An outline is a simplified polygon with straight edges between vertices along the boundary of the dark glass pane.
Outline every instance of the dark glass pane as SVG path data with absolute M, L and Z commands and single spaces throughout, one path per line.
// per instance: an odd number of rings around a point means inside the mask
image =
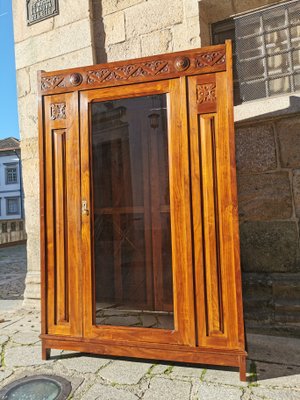
M 244 82 L 241 86 L 241 92 L 243 101 L 248 101 L 255 100 L 257 99 L 266 97 L 266 82 L 264 81 L 257 81 L 255 82 Z
M 148 327 L 174 329 L 170 211 L 167 120 L 166 94 L 92 103 L 92 179 L 94 206 L 93 211 L 94 237 L 95 323 L 101 325 Z
M 263 55 L 263 41 L 262 36 L 255 36 L 257 37 L 241 38 L 239 42 L 239 59 L 240 61 L 251 58 L 261 56 Z
M 279 29 L 287 25 L 286 13 L 284 8 L 279 8 L 275 9 L 272 9 L 268 11 L 263 12 L 263 18 L 264 28 L 267 32 L 268 31 L 275 29 Z
M 263 58 L 258 60 L 248 60 L 241 63 L 240 64 L 239 72 L 240 76 L 239 76 L 241 81 L 247 81 L 252 80 L 259 79 L 263 78 L 265 69 L 264 62 Z

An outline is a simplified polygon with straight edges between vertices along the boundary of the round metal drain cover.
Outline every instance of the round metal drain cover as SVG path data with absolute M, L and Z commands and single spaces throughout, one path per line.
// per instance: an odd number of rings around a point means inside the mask
M 0 392 L 0 400 L 66 400 L 72 389 L 70 382 L 63 378 L 57 376 L 49 375 L 39 375 L 20 379 L 11 383 L 3 388 Z

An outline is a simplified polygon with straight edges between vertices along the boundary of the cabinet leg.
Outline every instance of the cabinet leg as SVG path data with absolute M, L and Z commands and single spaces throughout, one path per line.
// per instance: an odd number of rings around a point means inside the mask
M 239 368 L 240 372 L 240 381 L 245 382 L 246 382 L 247 378 L 246 380 L 246 357 L 242 356 L 240 358 L 240 364 Z
M 51 349 L 47 348 L 43 345 L 42 346 L 42 360 L 49 360 L 51 351 Z

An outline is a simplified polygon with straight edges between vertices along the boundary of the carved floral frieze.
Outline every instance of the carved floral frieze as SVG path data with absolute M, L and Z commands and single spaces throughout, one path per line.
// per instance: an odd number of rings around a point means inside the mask
M 87 83 L 90 84 L 97 82 L 101 83 L 102 82 L 123 80 L 127 80 L 131 78 L 144 77 L 157 75 L 167 73 L 169 72 L 169 68 L 168 61 L 160 60 L 155 61 L 136 64 L 131 64 L 118 67 L 108 68 L 102 68 L 98 70 L 91 70 L 87 72 Z
M 154 80 L 158 77 L 162 76 L 171 78 L 179 76 L 180 73 L 191 74 L 201 73 L 202 68 L 205 73 L 209 72 L 220 71 L 226 69 L 226 53 L 225 47 L 211 51 L 192 51 L 183 55 L 175 55 L 165 59 L 162 57 L 156 59 L 154 58 L 143 61 L 118 63 L 95 66 L 93 66 L 88 69 L 84 68 L 74 72 L 60 73 L 56 75 L 46 76 L 42 76 L 41 81 L 41 91 L 45 92 L 60 88 L 72 88 L 76 87 L 81 88 L 87 88 L 101 84 L 108 86 L 111 84 L 120 84 L 127 81 L 134 82 L 134 81 L 141 82 L 145 77 L 145 81 L 150 80 Z
M 55 75 L 57 76 L 42 77 L 41 80 L 41 89 L 42 91 L 56 88 L 57 87 L 65 87 L 66 85 L 66 84 L 64 80 L 64 75 Z
M 226 59 L 225 54 L 225 49 L 224 51 L 220 50 L 220 51 L 209 52 L 197 55 L 196 58 L 196 67 L 198 68 L 202 68 L 204 67 L 225 64 Z

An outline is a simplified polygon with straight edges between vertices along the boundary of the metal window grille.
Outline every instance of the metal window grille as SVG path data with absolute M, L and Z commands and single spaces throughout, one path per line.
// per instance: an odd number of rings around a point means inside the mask
M 285 93 L 290 93 L 300 89 L 300 0 L 293 1 L 263 9 L 244 15 L 235 17 L 231 21 L 231 31 L 226 34 L 232 36 L 232 29 L 235 33 L 234 37 L 235 41 L 234 54 L 236 67 L 235 80 L 238 85 L 238 99 L 235 95 L 236 104 L 243 102 Z M 222 23 L 212 26 L 213 40 L 218 41 L 218 33 L 221 29 Z M 222 30 L 222 40 L 226 37 L 225 29 Z
M 15 167 L 9 167 L 11 168 L 6 168 L 6 183 L 9 184 L 13 183 L 17 183 L 17 168 Z

